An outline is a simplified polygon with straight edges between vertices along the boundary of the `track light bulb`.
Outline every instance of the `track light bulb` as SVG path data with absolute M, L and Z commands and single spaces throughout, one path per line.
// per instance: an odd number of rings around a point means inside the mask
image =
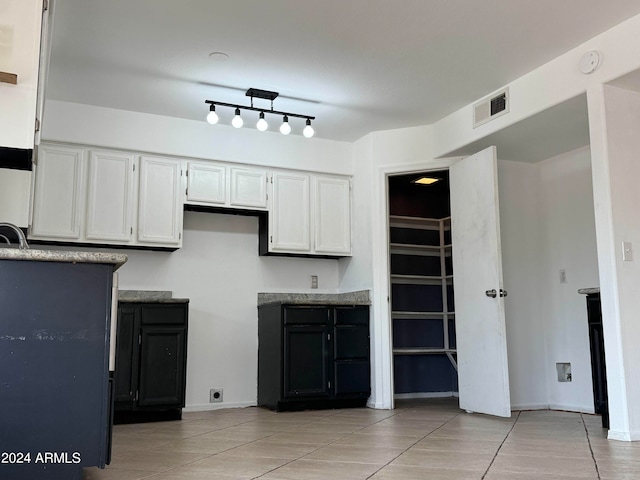
M 206 119 L 209 124 L 217 124 L 219 120 L 219 118 L 216 112 L 215 111 L 215 105 L 211 103 L 210 107 L 210 111 L 207 116 Z
M 307 138 L 309 138 L 313 137 L 315 132 L 312 126 L 311 125 L 311 121 L 312 120 L 308 119 L 306 121 L 306 125 L 303 131 L 303 135 Z
M 288 116 L 285 115 L 283 118 L 283 122 L 280 127 L 280 132 L 284 135 L 288 135 L 291 131 L 291 127 L 289 123 L 288 122 Z
M 264 112 L 260 112 L 259 119 L 256 125 L 257 130 L 262 131 L 266 131 L 268 127 L 268 124 L 265 118 Z
M 236 107 L 235 111 L 235 115 L 232 120 L 232 126 L 236 128 L 240 128 L 242 127 L 244 122 L 240 115 L 240 109 Z

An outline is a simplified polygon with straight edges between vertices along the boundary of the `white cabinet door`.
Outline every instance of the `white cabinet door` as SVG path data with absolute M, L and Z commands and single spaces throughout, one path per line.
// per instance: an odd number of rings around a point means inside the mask
M 213 164 L 197 163 L 189 162 L 187 178 L 187 203 L 206 204 L 218 204 L 222 205 L 226 203 L 226 167 Z
M 315 254 L 351 254 L 351 224 L 350 179 L 346 178 L 323 176 L 314 176 L 314 208 Z
M 231 168 L 231 185 L 230 206 L 258 208 L 262 209 L 266 208 L 267 202 L 266 180 L 267 176 L 266 170 L 246 168 L 234 168 Z
M 83 202 L 84 182 L 84 163 L 85 149 L 79 148 L 49 145 L 38 148 L 38 160 L 35 171 L 32 225 L 30 231 L 30 236 L 36 238 L 46 238 L 75 240 L 80 238 L 80 221 L 82 213 L 81 208 Z
M 277 252 L 310 253 L 310 180 L 308 175 L 289 172 L 275 172 L 272 177 L 273 186 L 271 210 L 269 216 L 270 246 L 269 250 Z
M 450 166 L 452 248 L 453 270 L 455 274 L 455 309 L 460 408 L 475 412 L 507 417 L 511 415 L 502 273 L 496 157 L 495 147 L 491 147 Z
M 88 165 L 89 169 L 88 178 L 86 228 L 85 237 L 90 240 L 98 240 L 127 242 L 131 239 L 132 231 L 134 171 L 134 155 L 116 152 L 94 150 L 90 152 Z
M 181 245 L 183 199 L 181 195 L 181 175 L 180 162 L 176 160 L 146 156 L 141 156 L 140 162 L 139 202 L 138 217 L 138 241 L 144 244 Z

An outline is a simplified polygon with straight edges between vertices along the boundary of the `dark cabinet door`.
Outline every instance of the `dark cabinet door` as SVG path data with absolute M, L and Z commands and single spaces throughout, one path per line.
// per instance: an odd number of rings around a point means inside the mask
M 117 341 L 116 346 L 115 395 L 115 402 L 134 402 L 137 389 L 138 367 L 138 340 L 137 308 L 128 306 L 121 306 L 118 310 Z
M 345 308 L 337 307 L 335 311 L 334 324 L 334 343 L 333 347 L 334 363 L 334 393 L 336 397 L 344 397 L 370 395 L 370 362 L 369 316 L 368 307 L 357 307 Z
M 158 406 L 163 405 L 184 406 L 184 389 L 186 374 L 185 370 L 186 364 L 185 360 L 186 352 L 186 332 L 184 327 L 142 327 L 141 332 L 140 369 L 139 380 L 139 391 L 138 406 Z
M 329 330 L 326 324 L 306 325 L 284 325 L 284 398 L 290 398 L 311 397 L 322 398 L 328 397 L 330 389 Z

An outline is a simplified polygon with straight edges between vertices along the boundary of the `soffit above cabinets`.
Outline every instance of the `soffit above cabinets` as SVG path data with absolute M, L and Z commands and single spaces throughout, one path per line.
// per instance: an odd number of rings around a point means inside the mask
M 446 157 L 465 156 L 471 155 L 492 145 L 497 146 L 498 155 L 502 159 L 530 163 L 535 163 L 589 145 L 589 127 L 586 95 L 582 94 L 569 100 L 516 123 L 447 154 Z

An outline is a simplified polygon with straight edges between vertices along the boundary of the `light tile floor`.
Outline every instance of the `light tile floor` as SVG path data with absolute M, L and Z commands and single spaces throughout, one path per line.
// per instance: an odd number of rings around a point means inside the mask
M 599 417 L 558 411 L 531 411 L 515 412 L 510 420 L 461 412 L 453 399 L 415 402 L 399 402 L 395 410 L 354 409 L 277 413 L 259 408 L 232 409 L 183 414 L 183 421 L 114 426 L 112 463 L 105 470 L 85 469 L 84 480 L 199 480 L 263 479 L 278 480 L 415 480 L 514 480 L 580 480 L 640 480 L 640 443 L 608 441 Z

